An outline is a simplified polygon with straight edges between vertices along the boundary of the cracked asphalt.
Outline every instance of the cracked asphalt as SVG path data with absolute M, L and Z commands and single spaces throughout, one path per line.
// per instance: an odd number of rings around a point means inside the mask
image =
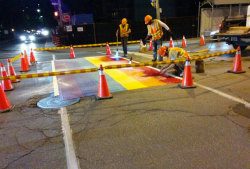
M 175 83 L 170 85 L 113 93 L 113 99 L 96 101 L 94 96 L 82 98 L 79 103 L 67 107 L 76 155 L 81 169 L 124 169 L 201 169 L 249 169 L 250 145 L 250 120 L 250 110 L 241 104 L 199 87 L 187 90 L 179 89 Z M 21 83 L 15 84 L 15 90 L 11 92 L 6 92 L 10 101 L 16 107 L 10 112 L 0 114 L 0 169 L 62 169 L 67 168 L 64 142 L 60 116 L 57 109 L 40 109 L 35 105 L 39 100 L 50 95 L 53 91 L 52 78 L 24 79 Z M 225 73 L 232 67 L 233 55 L 229 55 L 222 57 L 210 58 L 205 60 L 205 73 L 195 73 L 194 63 L 192 63 L 192 71 L 195 82 L 250 102 L 250 73 L 249 69 L 250 63 L 250 51 L 243 52 L 242 64 L 247 73 L 238 75 Z M 69 50 L 58 51 L 36 52 L 38 64 L 32 67 L 31 72 L 40 72 L 51 71 L 52 54 L 56 54 L 56 59 L 64 59 L 69 57 Z M 0 60 L 15 56 L 20 50 L 21 44 L 12 44 L 0 48 L 3 52 Z M 77 57 L 101 55 L 96 52 L 103 52 L 104 48 L 74 49 Z M 207 44 L 211 53 L 216 51 L 232 49 L 223 42 Z M 151 59 L 134 53 L 130 55 L 136 61 L 147 61 Z M 194 43 L 188 50 L 203 49 Z M 128 48 L 135 53 L 139 50 L 135 45 Z M 14 65 L 17 70 L 21 67 L 18 60 Z M 50 45 L 38 43 L 36 47 Z M 116 51 L 116 46 L 111 48 Z

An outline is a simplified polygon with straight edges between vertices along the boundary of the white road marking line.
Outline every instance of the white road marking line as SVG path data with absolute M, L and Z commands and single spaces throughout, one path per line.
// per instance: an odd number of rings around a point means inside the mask
M 95 52 L 101 54 L 105 54 L 106 56 L 106 53 L 104 52 Z
M 59 89 L 57 81 L 57 76 L 53 76 L 53 80 L 54 92 L 54 96 L 59 96 Z M 52 62 L 51 60 L 52 64 L 51 62 L 52 68 L 53 73 L 55 70 L 55 63 L 54 62 L 55 58 L 53 58 Z
M 80 169 L 79 163 L 76 157 L 74 146 L 73 142 L 72 135 L 69 122 L 67 111 L 65 107 L 61 108 L 60 109 L 58 112 L 61 116 L 62 125 L 62 129 L 64 137 L 65 150 L 67 163 L 67 168 L 70 169 Z
M 70 169 L 80 169 L 80 166 L 78 161 L 76 157 L 73 141 L 72 137 L 72 133 L 70 127 L 67 111 L 68 110 L 64 107 L 58 111 L 58 115 L 59 113 L 61 117 L 62 128 L 65 147 L 66 158 L 67 164 L 67 168 Z M 59 90 L 56 76 L 53 76 L 54 95 L 55 96 L 59 96 Z M 52 66 L 52 71 L 55 71 L 55 55 L 53 55 Z
M 234 96 L 232 96 L 230 95 L 215 89 L 199 84 L 194 82 L 194 84 L 200 87 L 210 91 L 214 93 L 229 99 L 234 101 L 245 105 L 245 107 L 250 108 L 250 103 L 249 103 L 246 101 L 242 99 L 238 98 Z

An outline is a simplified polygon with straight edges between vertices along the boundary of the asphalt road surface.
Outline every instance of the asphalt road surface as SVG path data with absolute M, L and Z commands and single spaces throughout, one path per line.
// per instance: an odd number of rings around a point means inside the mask
M 242 53 L 242 66 L 246 73 L 242 74 L 230 74 L 226 72 L 232 68 L 234 54 L 205 59 L 205 73 L 195 73 L 195 65 L 192 61 L 192 74 L 197 88 L 185 90 L 178 88 L 177 84 L 173 84 L 112 93 L 113 99 L 97 101 L 94 96 L 85 97 L 81 98 L 80 102 L 62 109 L 42 109 L 37 107 L 37 102 L 55 92 L 55 81 L 50 77 L 30 79 L 24 79 L 19 83 L 15 84 L 15 90 L 6 93 L 12 105 L 16 105 L 11 112 L 0 114 L 0 169 L 61 169 L 66 168 L 97 169 L 142 169 L 249 169 L 250 145 L 249 123 L 250 111 L 249 105 L 250 101 L 250 52 L 247 50 Z M 69 49 L 63 50 L 41 51 L 35 53 L 37 64 L 31 67 L 30 73 L 51 72 L 53 55 L 56 60 L 69 59 Z M 40 44 L 31 44 L 9 43 L 0 46 L 0 61 L 6 63 L 6 58 L 12 58 L 25 49 L 53 46 L 50 42 Z M 191 52 L 205 49 L 209 49 L 209 53 L 233 49 L 223 42 L 210 42 L 200 48 L 198 39 L 187 40 L 188 46 L 187 51 Z M 152 61 L 152 51 L 143 54 L 139 53 L 139 44 L 128 46 L 129 54 L 128 59 L 132 56 L 134 61 L 143 62 Z M 105 55 L 105 47 L 97 47 L 95 48 L 75 48 L 76 58 Z M 20 60 L 16 60 L 13 64 L 18 75 L 20 68 Z M 117 50 L 115 45 L 111 47 L 113 53 Z M 181 45 L 180 41 L 174 45 Z

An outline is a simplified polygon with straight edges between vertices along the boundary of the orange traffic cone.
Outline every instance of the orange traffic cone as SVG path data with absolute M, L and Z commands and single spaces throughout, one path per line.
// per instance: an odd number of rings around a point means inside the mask
M 8 76 L 16 76 L 16 73 L 13 66 L 11 61 L 9 60 L 11 59 L 7 59 L 8 65 L 7 69 L 8 71 Z M 16 80 L 11 80 L 12 83 L 16 83 L 21 81 L 18 79 L 14 79 Z
M 182 81 L 182 83 L 178 85 L 179 87 L 183 89 L 189 88 L 193 88 L 197 87 L 193 85 L 192 73 L 191 72 L 191 67 L 189 59 L 189 56 L 188 56 L 185 64 L 184 73 Z
M 30 66 L 31 64 L 29 61 L 28 56 L 26 50 L 24 50 L 24 54 L 25 60 L 27 65 Z
M 32 64 L 36 63 L 35 57 L 33 51 L 32 47 L 31 49 L 30 56 L 30 63 Z
M 1 84 L 2 82 L 2 89 L 5 91 L 9 91 L 14 89 L 13 84 L 12 86 L 11 80 L 2 80 Z M 8 77 L 8 75 L 5 69 L 5 67 L 3 63 L 1 61 L 1 76 L 4 77 Z
M 106 42 L 106 55 L 111 55 L 111 52 L 108 42 Z
M 70 47 L 70 58 L 73 59 L 75 58 L 75 55 L 72 45 Z
M 203 33 L 201 36 L 200 45 L 203 46 L 205 45 L 205 39 Z
M 182 48 L 183 48 L 187 47 L 186 42 L 185 36 L 183 34 L 182 44 Z
M 151 38 L 150 40 L 149 51 L 152 51 L 153 50 L 153 46 Z
M 173 42 L 172 37 L 170 37 L 169 48 L 173 48 L 174 46 Z
M 21 68 L 20 72 L 25 72 L 29 71 L 29 67 L 28 66 L 25 58 L 23 54 L 23 53 L 20 54 L 22 55 L 21 62 Z
M 6 112 L 11 110 L 12 108 L 12 107 L 3 89 L 1 85 L 1 82 L 0 85 L 0 113 Z
M 102 65 L 100 65 L 99 74 L 99 82 L 98 93 L 96 97 L 97 100 L 104 99 L 108 99 L 114 97 L 110 94 L 109 90 L 105 75 L 104 76 L 103 69 Z
M 246 72 L 242 70 L 241 59 L 241 53 L 240 46 L 238 46 L 237 51 L 235 55 L 234 61 L 233 64 L 232 70 L 227 71 L 230 73 L 241 74 L 239 73 L 244 73 Z

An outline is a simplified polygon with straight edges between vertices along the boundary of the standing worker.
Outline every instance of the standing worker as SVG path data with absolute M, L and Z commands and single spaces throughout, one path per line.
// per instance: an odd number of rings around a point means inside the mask
M 147 24 L 148 33 L 144 41 L 144 45 L 145 44 L 147 40 L 151 37 L 152 37 L 153 49 L 153 60 L 151 61 L 156 61 L 157 59 L 157 48 L 162 45 L 162 40 L 163 32 L 162 27 L 170 33 L 171 36 L 172 34 L 170 28 L 164 23 L 158 19 L 152 19 L 152 16 L 148 15 L 146 15 L 144 21 L 145 19 L 145 24 Z M 159 55 L 159 56 L 158 60 L 161 61 L 164 59 Z
M 127 25 L 127 19 L 125 18 L 123 18 L 120 25 L 119 26 L 119 27 L 116 32 L 116 36 L 118 39 L 118 33 L 120 34 L 122 46 L 123 48 L 124 57 L 127 57 L 127 43 L 130 32 L 131 34 L 131 30 L 130 28 L 128 23 Z
M 184 49 L 176 47 L 172 48 L 168 48 L 167 46 L 163 46 L 159 48 L 159 55 L 164 56 L 168 58 L 172 61 L 174 61 L 178 59 L 185 59 L 189 56 L 187 52 Z M 172 63 L 163 67 L 160 71 L 160 73 L 165 74 L 169 69 L 174 68 L 175 70 L 174 75 L 182 77 L 183 76 L 184 66 L 184 62 L 182 63 Z

